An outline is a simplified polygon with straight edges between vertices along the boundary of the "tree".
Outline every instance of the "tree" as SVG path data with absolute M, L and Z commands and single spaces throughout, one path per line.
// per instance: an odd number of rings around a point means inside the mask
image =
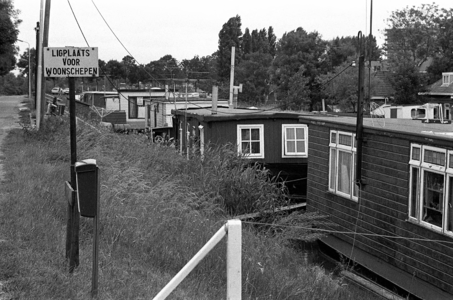
M 236 77 L 238 82 L 243 84 L 243 92 L 239 95 L 240 99 L 252 104 L 261 104 L 266 102 L 269 94 L 269 78 L 268 71 L 272 63 L 272 56 L 268 53 L 254 52 L 256 53 L 247 54 L 244 60 L 239 64 L 235 70 L 236 72 Z
M 277 38 L 274 33 L 273 27 L 271 25 L 268 29 L 268 35 L 269 53 L 272 57 L 275 57 L 276 52 Z
M 246 54 L 250 54 L 252 51 L 252 38 L 250 33 L 249 28 L 246 28 L 244 34 L 242 38 L 242 51 L 244 58 Z
M 109 75 L 109 77 L 113 79 L 114 80 L 119 80 L 124 79 L 126 78 L 126 74 L 124 65 L 116 60 L 109 60 L 106 65 L 105 68 L 105 73 Z
M 277 44 L 277 52 L 270 71 L 272 82 L 277 85 L 279 95 L 285 102 L 290 95 L 291 84 L 296 81 L 290 79 L 297 73 L 297 79 L 303 76 L 308 77 L 307 87 L 310 91 L 310 96 L 311 102 L 309 106 L 311 110 L 315 103 L 321 101 L 321 96 L 319 93 L 318 83 L 316 79 L 318 75 L 328 71 L 329 65 L 326 53 L 326 42 L 321 39 L 320 35 L 316 32 L 308 33 L 300 27 L 293 31 L 284 34 Z M 304 71 L 300 71 L 303 65 Z M 296 80 L 298 82 L 303 82 L 300 80 Z
M 20 57 L 18 62 L 17 63 L 17 67 L 22 71 L 20 71 L 23 76 L 27 76 L 28 78 L 29 72 L 29 55 L 28 51 L 25 51 Z M 32 75 L 34 71 L 36 66 L 35 62 L 36 60 L 36 51 L 33 47 L 30 50 L 30 59 L 31 69 Z
M 396 67 L 392 73 L 390 82 L 395 91 L 395 102 L 398 104 L 412 104 L 421 102 L 421 100 L 418 96 L 418 94 L 425 91 L 425 79 L 423 75 L 421 75 L 417 67 L 410 63 L 400 64 Z
M 439 80 L 441 72 L 451 72 L 453 69 L 453 9 L 448 10 L 444 9 L 441 9 L 441 13 L 437 21 L 439 30 L 437 38 L 436 43 L 435 53 L 433 63 L 429 66 L 427 71 L 430 77 L 429 84 Z
M 389 62 L 394 68 L 401 64 L 405 64 L 412 63 L 415 67 L 419 65 L 435 54 L 436 46 L 436 41 L 438 37 L 438 23 L 440 12 L 438 5 L 434 4 L 423 4 L 419 7 L 412 6 L 392 12 L 390 18 L 387 19 L 388 27 L 385 31 L 386 33 L 386 42 L 384 46 Z
M 225 83 L 228 82 L 230 76 L 231 54 L 231 48 L 235 46 L 235 64 L 239 64 L 242 56 L 241 49 L 242 42 L 241 19 L 239 15 L 235 15 L 237 16 L 229 19 L 227 23 L 224 24 L 219 34 L 219 38 L 217 55 L 218 75 L 218 80 Z
M 17 53 L 17 48 L 13 45 L 16 43 L 18 34 L 19 33 L 18 26 L 21 22 L 18 18 L 18 11 L 14 9 L 13 4 L 11 0 L 2 0 L 0 3 L 0 76 L 4 75 L 8 73 L 15 68 L 16 60 L 15 56 Z

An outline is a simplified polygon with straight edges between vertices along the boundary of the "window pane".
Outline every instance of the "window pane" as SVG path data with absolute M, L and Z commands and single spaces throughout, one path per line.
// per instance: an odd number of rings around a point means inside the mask
M 354 197 L 358 197 L 358 187 L 355 182 L 356 175 L 352 178 L 354 181 L 354 183 L 352 185 L 353 191 L 353 195 Z M 357 155 L 353 154 L 354 161 L 353 170 L 353 171 L 355 175 L 355 170 L 357 161 Z
M 299 139 L 305 139 L 304 130 L 304 128 L 296 128 L 296 138 Z
M 443 189 L 444 175 L 427 171 L 424 171 L 424 188 L 423 211 L 423 221 L 427 222 L 436 226 L 442 227 L 443 199 Z
M 336 132 L 331 132 L 331 138 L 330 142 L 332 143 L 336 143 Z
M 352 146 L 352 137 L 353 136 L 349 135 L 340 134 L 339 137 L 339 144 L 348 146 Z
M 286 145 L 287 145 L 287 153 L 295 153 L 296 151 L 295 146 L 295 142 L 293 141 L 288 141 Z
M 417 168 L 412 168 L 411 177 L 411 197 L 410 202 L 410 216 L 414 218 L 419 218 L 418 213 L 418 203 L 417 199 L 418 191 L 418 181 L 419 169 Z
M 249 144 L 248 142 L 242 142 L 241 145 L 242 149 L 242 153 L 250 153 Z
M 449 168 L 453 168 L 453 154 L 450 154 L 449 157 Z
M 339 191 L 346 194 L 350 194 L 351 184 L 351 153 L 344 152 L 339 150 L 338 155 L 338 191 Z
M 294 128 L 286 128 L 286 138 L 289 139 L 295 139 L 295 133 Z
M 260 153 L 260 142 L 252 142 L 251 145 L 251 153 Z
M 448 184 L 449 190 L 449 197 L 447 203 L 447 230 L 449 231 L 453 231 L 453 177 L 449 177 L 449 186 Z
M 297 152 L 302 153 L 302 152 L 305 153 L 305 142 L 303 141 L 298 141 L 297 144 Z
M 330 149 L 330 185 L 330 189 L 335 190 L 336 174 L 336 150 L 334 149 Z
M 435 165 L 445 166 L 445 153 L 435 151 L 431 150 L 425 150 L 424 155 L 424 162 L 428 163 L 437 164 Z
M 241 139 L 242 141 L 246 141 L 250 140 L 250 129 L 241 129 Z
M 412 159 L 415 160 L 420 161 L 420 148 L 413 147 L 412 150 Z
M 254 128 L 256 129 L 251 129 L 251 140 L 258 141 L 259 141 L 260 138 L 258 137 L 260 136 L 259 133 L 259 129 Z

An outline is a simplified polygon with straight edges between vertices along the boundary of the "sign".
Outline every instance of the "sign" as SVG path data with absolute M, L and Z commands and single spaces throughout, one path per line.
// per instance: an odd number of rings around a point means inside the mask
M 86 47 L 82 48 L 74 47 L 44 47 L 43 55 L 44 59 L 44 77 L 99 77 L 98 54 L 98 47 Z

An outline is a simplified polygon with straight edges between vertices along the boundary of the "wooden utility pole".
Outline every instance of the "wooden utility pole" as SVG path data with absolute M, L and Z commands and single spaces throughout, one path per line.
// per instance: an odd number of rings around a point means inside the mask
M 50 22 L 50 16 L 51 0 L 44 0 L 46 1 L 45 5 L 44 20 L 44 25 L 42 29 L 40 29 L 44 31 L 43 32 L 42 46 L 41 51 L 44 47 L 48 47 L 49 26 Z M 42 79 L 41 84 L 42 84 L 41 91 L 41 98 L 42 100 L 40 109 L 41 113 L 41 116 L 44 116 L 46 111 L 46 81 L 44 77 L 44 72 L 41 72 Z M 44 66 L 45 62 L 43 57 L 42 63 Z
M 356 169 L 356 183 L 360 188 L 363 183 L 361 176 L 362 157 L 363 131 L 363 103 L 365 91 L 364 92 L 365 74 L 365 60 L 363 47 L 363 37 L 360 31 L 358 35 L 358 40 L 360 52 L 359 60 L 358 89 L 357 110 L 356 133 L 357 144 Z
M 37 89 L 38 81 L 38 74 L 39 76 L 38 69 L 38 62 L 39 64 L 38 58 L 40 54 L 39 43 L 39 34 L 40 30 L 39 28 L 40 24 L 38 21 L 37 24 L 35 28 L 36 34 L 36 43 L 35 50 L 36 48 L 35 55 L 35 67 L 34 71 L 35 81 L 34 79 L 35 90 L 34 107 L 33 107 L 36 111 L 37 107 L 37 95 L 38 87 Z
M 233 103 L 233 99 L 234 95 L 233 96 L 234 82 L 234 73 L 235 55 L 235 47 L 232 47 L 231 50 L 231 61 L 230 80 L 229 99 L 229 108 L 233 108 L 234 107 Z

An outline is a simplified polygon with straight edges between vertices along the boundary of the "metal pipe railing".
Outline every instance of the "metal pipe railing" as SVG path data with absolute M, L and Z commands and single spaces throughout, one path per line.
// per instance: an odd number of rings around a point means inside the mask
M 164 300 L 198 264 L 221 240 L 228 232 L 227 251 L 227 299 L 232 300 L 240 300 L 242 291 L 241 268 L 241 220 L 230 220 L 215 233 L 214 235 L 198 252 L 175 276 L 152 300 Z

